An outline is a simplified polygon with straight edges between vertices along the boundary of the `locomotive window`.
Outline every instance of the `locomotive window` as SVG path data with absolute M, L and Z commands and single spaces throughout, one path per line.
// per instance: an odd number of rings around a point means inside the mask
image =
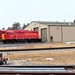
M 10 32 L 6 32 L 6 34 L 8 34 L 12 35 L 14 33 Z
M 2 34 L 4 33 L 6 32 L 2 32 Z
M 8 34 L 8 32 L 5 33 Z
M 11 35 L 13 34 L 11 33 L 10 33 Z

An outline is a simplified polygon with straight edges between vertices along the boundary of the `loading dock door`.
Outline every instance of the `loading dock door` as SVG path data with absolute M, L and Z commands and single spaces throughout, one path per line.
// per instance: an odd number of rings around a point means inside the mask
M 43 28 L 45 29 L 41 29 L 41 32 L 42 42 L 47 42 L 47 28 Z

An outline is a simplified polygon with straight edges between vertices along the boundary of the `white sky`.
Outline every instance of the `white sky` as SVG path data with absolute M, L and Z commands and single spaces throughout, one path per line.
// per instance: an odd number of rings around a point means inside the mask
M 14 22 L 20 22 L 21 26 L 25 23 L 26 24 L 31 22 L 32 21 L 40 21 L 38 20 L 43 21 L 57 21 L 61 22 L 65 20 L 65 21 L 69 22 L 70 21 L 74 22 L 73 21 L 75 18 L 75 0 L 0 0 L 0 28 L 1 30 L 4 26 L 6 28 L 11 27 Z

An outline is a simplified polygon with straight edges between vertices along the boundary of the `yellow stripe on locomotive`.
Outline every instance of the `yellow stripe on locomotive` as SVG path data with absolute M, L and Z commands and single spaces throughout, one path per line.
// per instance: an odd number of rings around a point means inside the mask
M 2 36 L 2 40 L 5 40 L 4 35 L 3 33 Z

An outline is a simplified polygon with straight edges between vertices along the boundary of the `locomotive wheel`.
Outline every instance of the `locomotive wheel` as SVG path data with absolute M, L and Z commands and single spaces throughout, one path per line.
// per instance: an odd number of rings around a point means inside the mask
M 7 44 L 7 40 L 3 40 L 3 43 L 6 44 Z
M 30 43 L 30 40 L 29 39 L 25 40 L 28 42 L 26 43 Z
M 9 40 L 9 43 L 12 44 L 14 43 L 14 40 Z
M 12 42 L 11 40 L 12 44 L 16 41 L 12 40 Z

